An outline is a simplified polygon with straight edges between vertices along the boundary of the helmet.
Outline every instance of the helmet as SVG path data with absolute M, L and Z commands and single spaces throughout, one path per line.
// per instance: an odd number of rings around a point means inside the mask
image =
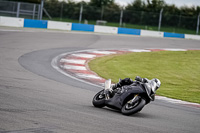
M 152 90 L 154 92 L 154 94 L 159 87 L 160 87 L 161 83 L 159 79 L 154 78 L 154 79 L 151 80 Z
M 157 89 L 160 87 L 161 83 L 161 81 L 159 79 L 155 78 L 154 81 L 155 79 Z

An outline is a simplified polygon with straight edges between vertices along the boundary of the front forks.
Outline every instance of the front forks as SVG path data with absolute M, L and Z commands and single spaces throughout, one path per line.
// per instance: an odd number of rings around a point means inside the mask
M 133 99 L 132 98 L 129 102 L 128 100 L 128 103 L 133 105 L 134 104 L 141 98 L 139 95 L 140 94 L 136 94 Z

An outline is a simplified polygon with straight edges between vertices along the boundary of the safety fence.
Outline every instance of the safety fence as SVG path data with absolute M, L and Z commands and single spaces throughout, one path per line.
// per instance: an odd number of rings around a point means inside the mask
M 40 19 L 40 5 L 38 4 L 26 3 L 20 2 L 4 1 L 0 1 L 0 15 L 3 16 L 21 17 L 32 19 Z
M 70 31 L 79 31 L 94 32 L 99 33 L 118 34 L 122 34 L 133 35 L 142 36 L 161 37 L 180 38 L 191 39 L 195 39 L 200 40 L 200 36 L 198 35 L 181 34 L 175 33 L 165 32 L 153 31 L 147 30 L 135 29 L 116 27 L 104 26 L 87 24 L 73 23 L 63 22 L 42 20 L 38 20 L 26 19 L 22 18 L 8 17 L 0 16 L 0 26 L 22 27 L 31 28 L 37 28 L 52 29 Z
M 42 4 L 38 4 L 23 2 L 15 2 L 3 0 L 0 0 L 0 16 L 5 16 L 20 17 L 28 19 L 37 19 L 42 20 L 42 17 L 47 20 L 47 19 L 56 21 L 60 21 L 76 23 L 82 23 L 87 24 L 113 26 L 125 28 L 131 28 L 147 30 L 160 31 L 188 34 L 195 34 L 200 35 L 199 31 L 200 15 L 199 10 L 191 8 L 191 12 L 183 9 L 170 8 L 164 7 L 161 9 L 148 9 L 144 8 L 138 9 L 136 5 L 135 9 L 130 6 L 125 7 L 121 7 L 116 5 L 99 7 L 91 4 L 90 2 L 79 2 L 55 0 L 49 0 L 44 2 L 44 9 Z

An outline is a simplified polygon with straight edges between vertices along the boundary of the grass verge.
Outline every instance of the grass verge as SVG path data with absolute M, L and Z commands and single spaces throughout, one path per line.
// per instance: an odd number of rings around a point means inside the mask
M 181 51 L 177 52 L 171 51 L 162 51 L 158 52 L 152 52 L 130 53 L 122 55 L 114 55 L 97 58 L 89 62 L 89 66 L 91 70 L 96 72 L 97 74 L 106 79 L 111 78 L 113 82 L 117 83 L 119 78 L 124 78 L 129 77 L 133 79 L 138 75 L 144 78 L 145 77 L 150 79 L 155 78 L 160 79 L 162 83 L 160 88 L 157 92 L 158 95 L 164 96 L 172 98 L 191 102 L 200 103 L 200 81 L 199 83 L 200 77 L 200 51 Z

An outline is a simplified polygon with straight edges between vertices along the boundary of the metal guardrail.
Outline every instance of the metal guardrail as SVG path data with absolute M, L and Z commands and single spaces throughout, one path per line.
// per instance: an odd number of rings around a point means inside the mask
M 2 1 L 0 1 L 0 15 L 5 16 L 11 16 L 27 18 L 35 19 L 37 19 L 35 18 L 40 19 L 40 6 L 39 4 L 35 4 L 19 2 Z

